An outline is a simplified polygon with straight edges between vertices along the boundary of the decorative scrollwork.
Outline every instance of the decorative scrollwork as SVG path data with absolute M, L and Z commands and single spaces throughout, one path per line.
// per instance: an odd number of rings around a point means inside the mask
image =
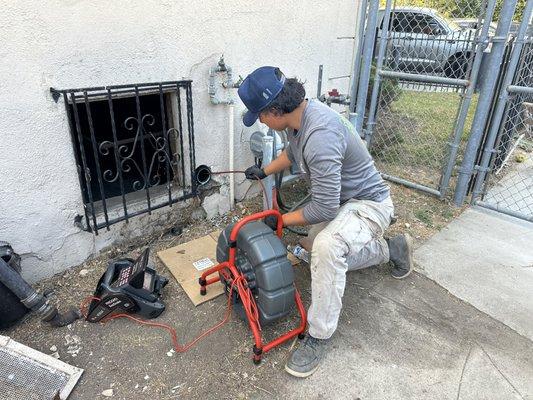
M 103 179 L 108 182 L 116 182 L 120 172 L 124 175 L 133 174 L 134 179 L 132 185 L 133 191 L 139 191 L 149 187 L 160 185 L 168 168 L 172 169 L 175 178 L 179 178 L 179 163 L 181 156 L 178 150 L 172 153 L 171 136 L 178 142 L 181 133 L 175 128 L 171 128 L 164 132 L 152 132 L 156 120 L 152 114 L 146 114 L 139 119 L 135 117 L 129 117 L 124 120 L 122 127 L 133 134 L 132 138 L 122 140 L 114 142 L 104 141 L 99 144 L 98 148 L 101 155 L 118 157 L 119 169 L 114 170 L 108 169 L 103 172 Z M 139 157 L 134 156 L 137 151 L 144 149 L 145 164 L 140 165 Z M 149 145 L 153 151 L 146 151 Z M 143 141 L 142 146 L 139 144 Z

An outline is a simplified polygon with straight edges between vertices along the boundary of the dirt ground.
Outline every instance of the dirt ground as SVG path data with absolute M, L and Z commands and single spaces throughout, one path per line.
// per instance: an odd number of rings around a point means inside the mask
M 54 329 L 42 324 L 37 318 L 31 317 L 5 334 L 20 342 L 48 354 L 56 353 L 61 360 L 84 369 L 84 374 L 70 398 L 74 400 L 105 398 L 101 392 L 112 388 L 114 399 L 241 398 L 277 398 L 276 377 L 285 374 L 283 368 L 289 344 L 284 345 L 266 355 L 260 366 L 254 366 L 251 361 L 252 339 L 247 326 L 233 315 L 229 323 L 199 343 L 187 353 L 179 354 L 172 352 L 170 338 L 166 332 L 138 325 L 128 320 L 117 320 L 104 324 L 91 324 L 85 321 L 79 321 L 65 328 Z M 91 295 L 109 260 L 118 257 L 135 257 L 148 245 L 151 250 L 151 258 L 159 273 L 169 278 L 169 284 L 162 290 L 167 309 L 157 320 L 174 326 L 182 345 L 223 318 L 226 307 L 224 295 L 195 308 L 172 276 L 155 255 L 159 251 L 204 235 L 261 208 L 260 197 L 238 204 L 234 212 L 211 220 L 203 220 L 180 226 L 171 223 L 156 235 L 113 248 L 96 258 L 39 283 L 40 291 L 50 291 L 50 299 L 64 311 L 69 305 L 79 305 L 84 298 Z M 419 245 L 461 212 L 445 202 L 400 186 L 392 185 L 393 198 L 396 208 L 397 221 L 387 232 L 388 236 L 404 231 L 410 233 Z M 296 279 L 306 306 L 310 300 L 310 274 L 304 263 L 297 267 Z M 264 330 L 266 338 L 278 335 L 296 324 L 296 314 Z M 295 184 L 283 193 L 288 204 L 303 195 L 301 184 Z M 286 243 L 296 243 L 298 235 L 289 233 L 285 237 Z M 376 278 L 388 275 L 388 266 L 380 266 Z

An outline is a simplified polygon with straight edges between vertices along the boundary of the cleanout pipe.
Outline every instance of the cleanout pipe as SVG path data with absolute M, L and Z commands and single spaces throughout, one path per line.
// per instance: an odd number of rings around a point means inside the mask
M 81 317 L 79 310 L 72 309 L 63 315 L 59 313 L 56 307 L 50 304 L 48 300 L 42 295 L 37 292 L 13 269 L 0 257 L 0 281 L 14 294 L 16 295 L 25 306 L 39 314 L 43 321 L 48 323 L 55 327 L 61 327 L 70 324 Z

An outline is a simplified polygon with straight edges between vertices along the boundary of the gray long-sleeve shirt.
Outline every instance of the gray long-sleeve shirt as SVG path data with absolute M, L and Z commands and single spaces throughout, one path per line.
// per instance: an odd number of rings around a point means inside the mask
M 389 188 L 375 167 L 374 162 L 366 147 L 350 122 L 331 108 L 315 100 L 309 100 L 303 113 L 300 130 L 289 132 L 289 146 L 287 150 L 287 154 L 292 164 L 297 167 L 310 184 L 312 199 L 303 209 L 303 215 L 308 223 L 313 224 L 334 219 L 341 204 L 352 198 L 380 202 L 386 199 L 390 194 Z

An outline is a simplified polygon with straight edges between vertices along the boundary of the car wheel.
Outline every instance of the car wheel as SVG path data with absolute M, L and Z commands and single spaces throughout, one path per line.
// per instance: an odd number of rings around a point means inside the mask
M 463 54 L 455 54 L 449 58 L 445 66 L 444 73 L 449 78 L 461 79 L 465 79 L 466 77 L 468 65 L 468 61 L 467 57 Z

